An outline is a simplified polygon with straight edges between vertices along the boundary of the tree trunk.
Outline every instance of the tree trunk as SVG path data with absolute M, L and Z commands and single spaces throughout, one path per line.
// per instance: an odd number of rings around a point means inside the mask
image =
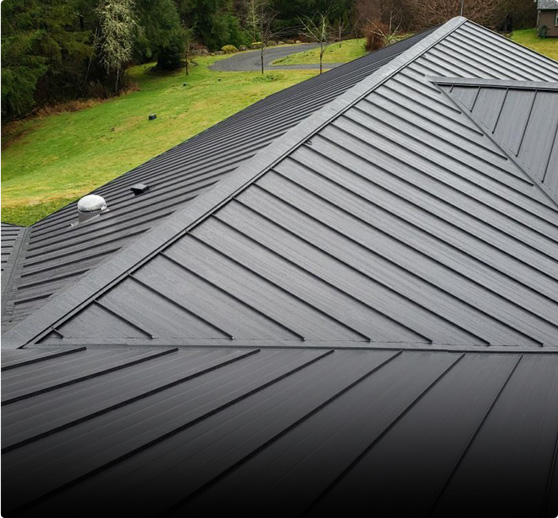
M 115 93 L 117 97 L 119 94 L 119 86 L 120 72 L 120 68 L 119 66 L 116 70 L 116 74 L 115 89 Z
M 264 74 L 264 50 L 265 48 L 262 42 L 261 55 L 261 73 Z
M 323 57 L 324 51 L 323 46 L 323 42 L 320 42 L 320 74 L 322 74 L 322 69 Z
M 83 83 L 84 87 L 87 85 L 88 80 L 91 67 L 93 59 L 95 52 L 93 51 L 90 56 L 89 59 L 84 81 Z M 94 40 L 94 45 L 98 44 L 97 43 L 98 37 L 98 32 L 99 30 L 98 25 L 95 30 Z

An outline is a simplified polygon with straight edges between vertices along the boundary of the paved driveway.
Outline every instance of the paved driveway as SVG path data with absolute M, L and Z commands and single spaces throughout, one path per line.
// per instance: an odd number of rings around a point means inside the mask
M 260 50 L 241 52 L 233 55 L 229 58 L 218 61 L 209 67 L 218 71 L 258 71 L 261 69 L 260 58 Z M 281 66 L 270 66 L 271 62 L 294 53 L 301 52 L 318 47 L 318 43 L 310 43 L 308 44 L 295 45 L 276 47 L 269 47 L 264 50 L 264 63 L 266 69 L 319 69 L 319 64 L 308 64 Z M 340 63 L 332 64 L 324 64 L 322 66 L 326 69 L 336 67 Z

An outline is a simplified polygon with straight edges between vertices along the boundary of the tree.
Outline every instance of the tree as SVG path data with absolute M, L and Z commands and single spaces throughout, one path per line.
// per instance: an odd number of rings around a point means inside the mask
M 413 2 L 419 3 L 419 0 L 356 0 L 356 10 L 361 29 L 367 36 L 376 29 L 374 26 L 383 27 L 382 31 L 391 34 L 396 27 L 405 30 L 414 30 L 414 21 L 416 6 Z
M 83 80 L 88 59 L 93 53 L 93 48 L 90 42 L 93 17 L 83 4 L 83 0 L 3 0 L 2 5 L 2 118 L 7 120 L 29 114 L 37 105 L 77 97 L 83 94 Z
M 124 64 L 131 60 L 137 25 L 133 12 L 134 4 L 133 0 L 104 0 L 96 10 L 99 21 L 99 32 L 96 43 L 102 64 L 109 74 L 112 70 L 115 74 L 115 93 L 118 94 Z
M 462 5 L 462 0 L 430 0 L 426 3 L 421 0 L 412 0 L 411 4 L 414 12 L 414 19 L 416 27 L 420 29 L 443 23 L 460 14 Z M 463 4 L 463 15 L 469 19 L 482 25 L 488 26 L 492 26 L 497 22 L 498 14 L 502 0 L 465 0 Z
M 260 9 L 261 0 L 248 0 L 246 12 L 246 18 L 245 22 L 250 36 L 252 41 L 250 42 L 256 42 L 261 40 L 260 30 L 261 20 L 261 7 Z
M 223 45 L 230 44 L 237 46 L 248 43 L 249 37 L 242 29 L 239 18 L 235 13 L 243 11 L 238 7 L 234 7 L 232 0 L 175 0 L 180 18 L 184 26 L 193 28 L 196 39 L 205 44 L 210 50 L 219 50 Z
M 261 42 L 260 47 L 260 51 L 261 73 L 264 74 L 265 69 L 264 56 L 265 49 L 275 36 L 272 26 L 274 20 L 277 14 L 277 12 L 270 9 L 269 4 L 267 0 L 259 0 L 260 6 L 259 10 L 260 12 L 259 17 Z
M 141 61 L 157 60 L 157 69 L 174 70 L 181 67 L 188 33 L 184 27 L 173 0 L 136 0 L 139 14 L 139 26 L 138 35 L 135 47 L 137 57 Z
M 187 77 L 189 73 L 190 62 L 192 61 L 192 53 L 193 33 L 193 29 L 185 29 L 185 36 L 186 40 L 185 41 L 184 51 L 185 73 Z
M 327 13 L 322 13 L 318 15 L 317 20 L 315 20 L 309 17 L 300 20 L 304 28 L 305 35 L 312 40 L 320 44 L 320 52 L 319 56 L 320 74 L 323 72 L 323 55 L 333 39 L 330 25 L 328 15 Z
M 265 66 L 264 57 L 265 49 L 273 39 L 276 34 L 273 28 L 273 22 L 278 12 L 271 9 L 269 0 L 248 0 L 245 22 L 248 32 L 253 42 L 259 43 L 260 53 L 261 71 L 262 75 L 265 71 Z

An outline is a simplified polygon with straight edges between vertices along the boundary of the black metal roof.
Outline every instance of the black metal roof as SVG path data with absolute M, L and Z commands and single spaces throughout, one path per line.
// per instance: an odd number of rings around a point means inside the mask
M 558 507 L 558 204 L 522 160 L 512 157 L 464 104 L 458 85 L 468 78 L 498 88 L 505 81 L 536 83 L 538 90 L 549 90 L 558 78 L 558 64 L 458 17 L 433 32 L 293 128 L 229 176 L 57 296 L 4 335 L 3 418 L 4 515 L 9 515 L 262 516 L 340 515 L 427 516 L 555 517 Z
M 258 349 L 89 348 L 85 351 L 64 349 L 66 355 L 19 366 L 15 364 L 37 354 L 36 349 L 7 352 L 11 368 L 3 373 L 3 516 L 262 516 L 337 515 L 358 516 L 371 509 L 379 516 L 434 516 L 555 517 L 557 508 L 556 437 L 558 414 L 558 355 L 437 352 L 403 350 Z
M 93 191 L 106 199 L 110 209 L 100 217 L 83 224 L 71 226 L 77 219 L 76 203 L 71 204 L 29 228 L 24 250 L 19 260 L 22 270 L 12 281 L 6 294 L 3 321 L 5 329 L 24 318 L 45 303 L 51 295 L 74 283 L 81 276 L 92 268 L 104 262 L 162 220 L 187 204 L 232 172 L 295 125 L 432 32 L 426 31 L 304 82 L 265 98 L 211 128 Z M 148 185 L 150 190 L 138 196 L 131 189 L 138 181 Z
M 475 53 L 467 59 L 459 52 L 450 52 L 458 41 L 482 42 L 501 61 L 499 79 L 513 75 L 547 82 L 558 78 L 558 65 L 523 50 L 471 23 L 461 23 L 450 32 L 441 28 L 296 127 L 255 159 L 127 249 L 5 335 L 16 343 L 101 343 L 170 344 L 230 343 L 234 340 L 289 343 L 339 341 L 362 343 L 409 343 L 514 346 L 558 346 L 558 207 L 555 201 L 471 119 L 468 113 L 444 94 L 430 76 L 495 76 L 495 68 Z

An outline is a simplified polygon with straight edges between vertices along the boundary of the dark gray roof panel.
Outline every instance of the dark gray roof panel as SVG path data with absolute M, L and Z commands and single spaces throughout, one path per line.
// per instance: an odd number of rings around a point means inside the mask
M 5 324 L 19 321 L 45 302 L 49 296 L 74 282 L 88 270 L 105 261 L 146 231 L 228 175 L 295 125 L 429 34 L 427 31 L 340 67 L 279 93 L 270 96 L 94 191 L 106 198 L 110 211 L 87 223 L 69 227 L 77 218 L 76 203 L 72 204 L 30 227 L 29 248 L 21 261 L 25 274 L 16 281 L 17 286 L 8 294 L 10 299 L 4 320 Z M 139 196 L 134 195 L 130 188 L 140 181 L 150 186 L 149 191 Z
M 507 84 L 500 87 L 497 81 L 490 85 L 486 84 L 476 85 L 472 84 L 462 85 L 458 83 L 451 85 L 447 84 L 442 87 L 447 93 L 469 112 L 474 121 L 493 138 L 495 142 L 519 163 L 522 167 L 535 181 L 540 183 L 553 198 L 558 202 L 558 168 L 557 164 L 558 132 L 558 84 L 552 89 L 545 88 L 545 83 L 533 82 L 521 85 L 520 89 Z
M 439 66 L 435 45 L 330 121 L 301 146 L 289 151 L 275 166 L 214 210 L 203 222 L 158 252 L 148 261 L 74 317 L 55 327 L 67 343 L 108 343 L 125 339 L 135 343 L 163 343 L 168 340 L 194 344 L 199 339 L 231 344 L 231 339 L 300 342 L 337 341 L 540 347 L 558 345 L 558 207 L 513 160 L 509 159 L 455 102 L 425 76 L 461 73 L 487 75 L 483 61 L 448 55 Z M 515 54 L 515 45 L 474 26 L 456 29 L 458 35 L 479 32 L 502 57 Z M 524 51 L 524 71 L 532 69 L 554 79 L 554 74 L 537 64 L 539 58 Z M 177 317 L 166 322 L 164 297 L 172 299 Z M 96 329 L 110 326 L 116 338 L 101 336 Z M 513 74 L 516 65 L 503 61 L 502 68 Z M 463 97 L 472 107 L 475 99 L 464 92 Z M 441 42 L 452 42 L 452 33 Z M 51 336 L 44 343 L 60 340 Z
M 18 269 L 18 260 L 22 249 L 25 245 L 26 239 L 28 236 L 28 228 L 11 225 L 6 223 L 1 223 L 1 253 L 0 270 L 2 274 L 1 284 L 2 298 L 2 313 L 4 314 L 6 299 L 6 295 L 9 291 L 14 278 Z
M 169 513 L 173 516 L 299 516 L 306 510 L 317 517 L 329 513 L 354 515 L 365 506 L 381 516 L 428 515 L 431 510 L 437 516 L 478 515 L 488 508 L 492 517 L 541 515 L 550 518 L 558 512 L 552 491 L 558 428 L 558 356 L 509 354 L 390 351 L 273 350 L 183 349 L 92 379 L 4 406 L 3 514 L 23 516 L 52 513 L 61 516 L 93 516 L 110 511 L 113 515 L 157 516 Z M 102 350 L 73 353 L 87 366 Z M 57 360 L 45 360 L 42 373 L 55 370 Z
M 9 262 L 13 260 L 12 255 L 17 249 L 20 240 L 25 230 L 25 227 L 20 227 L 9 224 L 3 223 L 1 225 L 1 264 L 0 268 L 3 273 Z

